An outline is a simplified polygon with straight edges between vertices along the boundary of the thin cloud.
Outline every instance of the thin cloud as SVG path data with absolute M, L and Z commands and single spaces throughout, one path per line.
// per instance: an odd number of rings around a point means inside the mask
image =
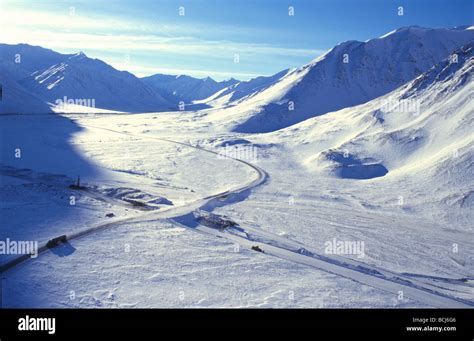
M 315 49 L 296 48 L 250 42 L 237 42 L 229 40 L 216 40 L 200 38 L 205 30 L 221 32 L 223 28 L 184 25 L 161 23 L 134 22 L 130 20 L 124 21 L 113 18 L 97 16 L 86 16 L 71 12 L 66 6 L 63 12 L 44 12 L 28 10 L 9 10 L 4 13 L 0 37 L 0 41 L 8 44 L 25 43 L 42 46 L 64 52 L 93 51 L 91 57 L 99 57 L 112 64 L 122 57 L 132 55 L 135 60 L 136 69 L 132 70 L 130 65 L 122 65 L 123 69 L 144 76 L 146 61 L 156 55 L 162 58 L 173 59 L 176 65 L 187 64 L 186 59 L 195 58 L 205 64 L 214 61 L 220 61 L 221 66 L 227 63 L 231 64 L 235 55 L 252 66 L 252 70 L 228 72 L 234 76 L 241 75 L 243 79 L 256 76 L 254 71 L 261 65 L 268 69 L 268 64 L 278 60 L 280 66 L 289 67 L 291 60 L 298 59 L 308 61 L 320 55 L 323 51 Z M 194 75 L 224 75 L 224 70 L 190 70 L 186 68 L 180 72 L 192 71 Z M 159 70 L 172 70 L 177 71 L 178 67 L 167 65 Z M 226 28 L 234 34 L 237 28 Z M 248 28 L 242 28 L 244 33 Z
M 71 49 L 85 47 L 89 49 L 104 49 L 110 51 L 116 51 L 126 53 L 130 50 L 148 52 L 165 52 L 178 55 L 199 56 L 216 56 L 216 53 L 224 53 L 230 56 L 234 54 L 245 54 L 249 56 L 265 54 L 266 55 L 278 55 L 292 57 L 315 57 L 324 51 L 313 49 L 302 49 L 250 43 L 239 43 L 228 41 L 222 41 L 202 40 L 186 37 L 160 37 L 153 35 L 102 35 L 83 33 L 76 33 L 54 32 L 43 30 L 37 30 L 33 32 L 19 29 L 7 29 L 5 33 L 2 37 L 2 42 L 11 44 L 20 43 L 26 43 L 53 48 Z

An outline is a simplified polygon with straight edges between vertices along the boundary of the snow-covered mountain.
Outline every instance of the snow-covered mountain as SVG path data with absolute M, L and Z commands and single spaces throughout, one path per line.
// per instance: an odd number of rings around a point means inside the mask
M 471 278 L 474 268 L 472 228 L 474 201 L 474 40 L 448 51 L 462 40 L 463 30 L 436 30 L 442 37 L 434 39 L 425 29 L 405 28 L 366 43 L 348 42 L 346 48 L 354 43 L 347 70 L 339 65 L 343 43 L 304 68 L 227 87 L 211 97 L 218 108 L 173 113 L 133 115 L 77 115 L 71 119 L 55 115 L 3 115 L 0 127 L 0 186 L 2 217 L 6 227 L 0 230 L 10 240 L 37 240 L 42 245 L 56 236 L 67 235 L 68 242 L 41 255 L 41 261 L 25 262 L 21 266 L 4 272 L 5 307 L 138 307 L 345 307 L 410 308 L 474 306 Z M 116 73 L 79 53 L 39 70 L 28 71 L 25 83 L 42 94 L 61 86 L 75 92 L 82 90 L 75 82 L 92 82 L 91 93 L 107 91 L 97 87 L 100 82 L 88 79 L 96 69 L 102 72 L 95 77 L 111 79 Z M 45 104 L 16 81 L 15 65 L 0 67 L 3 96 L 16 106 Z M 294 122 L 277 110 L 289 103 L 277 96 L 295 93 L 295 116 L 303 103 L 316 110 L 329 103 L 349 106 Z M 253 131 L 283 128 L 265 133 L 243 134 L 229 131 L 268 109 L 266 120 L 253 121 Z M 328 241 L 351 243 L 350 251 L 336 252 L 325 247 Z M 64 300 L 64 293 L 77 283 L 84 283 L 74 301 Z M 139 245 L 140 257 L 123 257 L 123 245 Z M 436 51 L 447 56 L 429 66 L 425 61 Z M 79 176 L 87 190 L 77 191 L 69 186 Z M 349 100 L 362 100 L 362 96 L 378 96 L 353 106 Z M 179 288 L 186 288 L 186 299 L 176 299 Z M 72 194 L 77 201 L 73 209 L 66 209 Z M 390 43 L 386 40 L 405 32 L 407 36 Z M 21 159 L 11 152 L 20 147 Z M 412 73 L 413 77 L 389 90 Z M 117 87 L 123 79 L 117 74 Z M 247 285 L 234 285 L 243 279 Z M 418 40 L 418 29 L 425 38 Z M 121 231 L 112 230 L 119 223 Z
M 158 74 L 142 78 L 145 83 L 159 90 L 163 90 L 170 94 L 187 103 L 204 104 L 213 107 L 219 107 L 238 104 L 242 100 L 251 95 L 254 95 L 272 85 L 278 81 L 291 71 L 287 69 L 270 76 L 262 76 L 251 79 L 247 81 L 240 81 L 233 78 L 223 81 L 218 82 L 209 77 L 200 79 L 184 75 L 180 75 L 176 76 L 172 75 Z
M 26 44 L 8 45 L 10 44 L 0 44 L 0 65 L 9 71 L 10 75 L 18 81 L 28 76 L 35 71 L 47 68 L 51 66 L 62 62 L 72 56 L 74 54 L 61 54 L 52 50 L 37 46 L 33 46 Z
M 81 99 L 94 100 L 96 108 L 132 112 L 161 111 L 176 109 L 174 105 L 169 99 L 165 99 L 161 94 L 147 86 L 131 73 L 117 70 L 100 60 L 88 58 L 84 53 L 78 53 L 59 63 L 42 70 L 36 71 L 29 77 L 20 82 L 24 87 L 49 102 L 54 103 L 58 100 L 62 100 L 65 96 L 70 99 Z
M 448 56 L 452 51 L 474 39 L 474 31 L 464 27 L 449 29 L 433 29 L 411 26 L 399 29 L 383 36 L 366 42 L 352 41 L 341 43 L 303 67 L 288 73 L 277 82 L 264 90 L 250 96 L 239 104 L 241 112 L 252 111 L 250 115 L 242 116 L 240 120 L 232 129 L 238 132 L 268 132 L 283 128 L 321 114 L 364 103 L 387 93 L 413 79 Z
M 211 96 L 199 102 L 207 104 L 214 107 L 217 107 L 229 105 L 235 105 L 242 100 L 251 95 L 254 95 L 272 85 L 278 81 L 291 71 L 288 69 L 279 72 L 271 76 L 262 76 L 251 79 L 247 81 L 241 81 L 234 84 L 230 85 L 215 93 Z
M 172 75 L 157 74 L 142 78 L 143 82 L 156 89 L 159 91 L 164 91 L 174 96 L 176 96 L 179 101 L 183 101 L 187 103 L 197 100 L 201 100 L 210 96 L 231 85 L 238 83 L 238 81 L 232 78 L 224 81 L 218 82 L 210 77 L 200 79 L 184 75 Z
M 400 196 L 410 196 L 410 201 L 425 204 L 427 200 L 460 207 L 472 207 L 474 203 L 474 189 L 468 180 L 474 178 L 474 82 L 474 41 L 453 52 L 457 57 L 457 63 L 450 57 L 437 64 L 421 75 L 390 93 L 366 103 L 315 117 L 286 128 L 264 135 L 256 139 L 259 144 L 280 145 L 291 152 L 299 162 L 312 172 L 317 172 L 322 176 L 351 179 L 370 179 L 383 177 L 384 186 L 394 186 Z
M 69 56 L 60 54 L 51 50 L 25 44 L 12 45 L 4 44 L 0 44 L 0 83 L 2 87 L 2 98 L 0 102 L 0 113 L 51 113 L 52 111 L 49 105 L 45 101 L 22 86 L 18 82 L 28 77 L 35 71 L 49 66 L 56 63 L 60 62 Z
M 174 97 L 151 88 L 131 73 L 117 70 L 99 59 L 88 58 L 84 53 L 70 54 L 62 54 L 40 47 L 24 44 L 14 45 L 0 44 L 0 52 L 2 57 L 1 68 L 9 73 L 9 78 L 17 82 L 15 89 L 34 94 L 37 97 L 30 96 L 34 102 L 38 97 L 53 106 L 58 103 L 62 104 L 65 98 L 76 103 L 92 105 L 99 110 L 104 109 L 126 112 L 138 112 L 176 110 L 177 102 Z M 35 107 L 32 103 L 26 103 L 26 97 L 17 111 L 13 103 L 9 103 L 9 108 L 19 112 L 24 108 Z M 6 103 L 3 107 L 2 112 L 6 111 Z M 61 107 L 57 108 L 61 112 Z
M 32 113 L 51 113 L 52 111 L 50 107 L 46 102 L 27 90 L 17 83 L 14 77 L 0 64 L 0 84 L 1 88 L 0 103 L 0 114 L 6 114 L 19 113 L 23 114 Z
M 217 82 L 211 78 L 199 79 L 187 76 L 176 76 L 159 74 L 139 79 L 130 73 L 119 71 L 97 59 L 92 59 L 83 54 L 61 54 L 50 50 L 24 44 L 16 45 L 0 44 L 1 66 L 9 74 L 8 78 L 17 83 L 15 87 L 25 93 L 34 93 L 37 98 L 53 104 L 65 98 L 75 101 L 93 103 L 97 109 L 132 112 L 169 111 L 177 110 L 179 101 L 201 105 L 221 108 L 236 107 L 223 113 L 218 117 L 232 117 L 231 129 L 237 132 L 267 132 L 277 130 L 322 114 L 367 102 L 391 91 L 413 79 L 449 55 L 451 51 L 474 39 L 474 30 L 463 27 L 448 29 L 431 29 L 411 26 L 399 29 L 383 36 L 366 42 L 350 41 L 340 44 L 301 68 L 294 70 L 284 70 L 270 77 L 260 77 L 247 81 L 230 80 Z

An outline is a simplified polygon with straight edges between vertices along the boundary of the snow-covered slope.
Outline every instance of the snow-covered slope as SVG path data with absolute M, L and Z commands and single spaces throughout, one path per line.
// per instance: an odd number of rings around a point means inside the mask
M 254 95 L 274 84 L 291 71 L 287 69 L 268 77 L 264 76 L 257 77 L 247 81 L 241 81 L 231 85 L 215 93 L 211 96 L 199 102 L 215 107 L 220 107 L 228 105 L 236 105 L 241 100 Z
M 354 179 L 383 179 L 385 186 L 389 183 L 395 184 L 400 195 L 409 190 L 412 202 L 419 194 L 420 200 L 442 202 L 466 207 L 474 205 L 474 188 L 472 183 L 474 164 L 474 88 L 473 80 L 474 68 L 474 43 L 471 42 L 453 53 L 459 58 L 456 63 L 450 58 L 439 63 L 412 81 L 386 95 L 361 105 L 318 116 L 284 129 L 257 138 L 260 143 L 280 145 L 290 150 L 298 161 L 312 172 L 316 172 L 323 176 Z
M 0 83 L 2 87 L 2 98 L 0 102 L 0 113 L 4 114 L 19 113 L 52 113 L 50 107 L 45 101 L 22 86 L 19 82 L 29 76 L 33 72 L 39 69 L 47 67 L 53 64 L 58 63 L 72 55 L 65 55 L 37 46 L 33 46 L 26 44 L 11 45 L 5 44 L 0 44 Z
M 290 72 L 278 82 L 257 94 L 240 103 L 240 112 L 244 113 L 232 129 L 238 132 L 268 132 L 283 128 L 321 114 L 364 103 L 392 91 L 426 71 L 433 65 L 444 59 L 454 50 L 474 39 L 474 31 L 465 28 L 441 29 L 431 29 L 411 26 L 402 28 L 381 37 L 364 42 L 350 41 L 338 45 L 313 61 L 299 69 Z
M 72 54 L 61 54 L 49 49 L 47 49 L 37 46 L 33 46 L 26 44 L 8 45 L 10 44 L 0 44 L 0 65 L 4 68 L 9 71 L 11 77 L 18 81 L 28 76 L 35 71 L 47 68 L 52 65 L 60 63 L 72 56 Z
M 19 82 L 27 89 L 49 102 L 54 103 L 58 100 L 63 100 L 65 96 L 69 99 L 76 100 L 88 100 L 90 104 L 94 103 L 96 108 L 131 112 L 162 111 L 174 109 L 174 104 L 163 97 L 156 91 L 147 86 L 131 73 L 117 70 L 100 60 L 88 58 L 85 54 L 79 53 L 69 57 L 64 61 L 33 73 L 27 78 Z
M 33 113 L 51 113 L 52 111 L 47 103 L 30 92 L 25 89 L 19 84 L 15 80 L 5 68 L 0 65 L 0 85 L 1 89 L 0 102 L 0 114 Z
M 453 53 L 458 59 L 444 60 L 391 92 L 366 103 L 314 117 L 274 132 L 254 135 L 217 131 L 207 121 L 209 111 L 228 119 L 229 112 L 239 116 L 239 104 L 231 109 L 137 115 L 3 116 L 0 126 L 4 159 L 10 167 L 2 167 L 0 196 L 7 228 L 0 231 L 11 237 L 47 241 L 50 237 L 80 231 L 86 226 L 105 224 L 111 228 L 73 240 L 12 271 L 4 272 L 5 307 L 12 307 L 357 307 L 452 307 L 462 299 L 472 306 L 474 300 L 472 280 L 474 265 L 472 229 L 474 120 L 472 79 L 474 64 L 472 43 Z M 119 201 L 123 193 L 130 190 L 143 191 L 174 202 L 171 208 L 141 213 Z M 228 156 L 246 159 L 268 173 L 264 185 L 238 193 L 234 193 L 251 179 L 253 172 Z M 360 245 L 340 252 L 327 251 L 326 242 L 335 241 Z M 236 226 L 214 229 L 202 217 L 225 218 Z M 66 186 L 79 174 L 88 191 L 76 191 Z M 198 209 L 200 198 L 209 198 L 217 193 L 228 193 Z M 65 295 L 75 283 L 83 283 L 72 299 Z M 10 150 L 22 148 L 22 159 L 16 159 Z M 159 137 L 191 144 L 197 148 L 163 140 Z M 70 195 L 77 199 L 76 206 L 70 207 Z M 29 214 L 19 214 L 27 202 Z M 125 222 L 135 212 L 139 219 Z M 132 246 L 124 257 L 123 245 Z M 205 152 L 211 148 L 222 155 Z M 412 296 L 414 290 L 424 294 Z
M 172 75 L 157 74 L 142 78 L 142 81 L 155 89 L 164 91 L 177 97 L 179 101 L 183 101 L 187 103 L 197 100 L 202 100 L 229 86 L 237 83 L 238 81 L 234 79 L 218 82 L 209 77 L 199 79 L 184 75 L 177 75 L 179 76 Z

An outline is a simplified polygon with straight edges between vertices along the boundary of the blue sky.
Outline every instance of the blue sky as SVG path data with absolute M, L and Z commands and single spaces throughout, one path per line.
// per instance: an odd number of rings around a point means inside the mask
M 256 0 L 203 0 L 105 1 L 93 0 L 71 1 L 52 0 L 46 1 L 1 0 L 1 20 L 0 42 L 13 43 L 26 43 L 51 48 L 60 52 L 69 53 L 83 51 L 91 57 L 100 58 L 119 69 L 131 71 L 140 77 L 156 73 L 187 74 L 199 77 L 210 76 L 217 79 L 237 78 L 246 79 L 260 75 L 270 75 L 286 68 L 302 66 L 336 44 L 348 40 L 365 40 L 377 37 L 401 26 L 416 25 L 431 27 L 449 27 L 473 24 L 474 0 Z M 404 16 L 398 16 L 398 6 L 404 6 Z M 289 15 L 289 6 L 294 7 L 294 16 Z M 181 5 L 184 9 L 184 15 L 179 15 Z

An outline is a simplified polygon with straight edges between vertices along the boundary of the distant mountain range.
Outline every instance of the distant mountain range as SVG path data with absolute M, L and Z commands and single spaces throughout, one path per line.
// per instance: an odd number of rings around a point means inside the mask
M 163 91 L 174 96 L 182 102 L 189 103 L 195 100 L 202 100 L 218 92 L 222 89 L 237 83 L 240 81 L 233 79 L 219 82 L 209 77 L 202 79 L 195 78 L 184 75 L 172 75 L 156 74 L 154 75 L 142 78 L 143 82 L 158 91 Z
M 0 44 L 0 74 L 3 90 L 0 113 L 30 113 L 62 111 L 56 104 L 65 98 L 71 99 L 94 100 L 95 108 L 123 112 L 178 111 L 180 102 L 220 108 L 233 107 L 242 108 L 242 115 L 238 114 L 232 130 L 239 132 L 268 132 L 284 128 L 312 117 L 343 108 L 361 104 L 388 93 L 418 76 L 447 57 L 454 50 L 474 40 L 474 31 L 471 26 L 448 29 L 433 29 L 411 26 L 404 27 L 378 38 L 364 42 L 350 41 L 338 45 L 306 65 L 294 70 L 284 70 L 268 77 L 258 77 L 245 82 L 233 79 L 218 82 L 209 77 L 200 79 L 184 75 L 177 76 L 158 74 L 142 78 L 138 78 L 129 72 L 119 71 L 99 59 L 92 59 L 82 53 L 72 54 L 61 54 L 45 48 L 23 44 L 15 45 Z M 21 61 L 15 59 L 19 54 Z
M 207 104 L 213 107 L 220 107 L 228 105 L 235 105 L 242 100 L 267 88 L 277 82 L 283 77 L 291 71 L 287 69 L 279 72 L 271 76 L 262 76 L 254 78 L 248 81 L 240 81 L 230 85 L 216 92 L 203 100 L 198 102 Z

